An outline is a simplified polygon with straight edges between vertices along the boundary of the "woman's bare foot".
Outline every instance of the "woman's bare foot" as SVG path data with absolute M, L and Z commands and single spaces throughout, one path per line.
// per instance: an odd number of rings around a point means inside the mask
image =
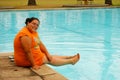
M 79 53 L 73 57 L 72 61 L 72 65 L 76 64 L 78 62 L 80 58 L 80 54 Z

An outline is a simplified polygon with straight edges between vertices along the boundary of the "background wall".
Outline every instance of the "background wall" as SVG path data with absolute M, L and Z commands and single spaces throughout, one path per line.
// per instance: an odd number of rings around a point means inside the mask
M 59 7 L 66 4 L 77 4 L 77 0 L 36 0 L 37 4 L 38 5 L 42 7 Z M 27 5 L 27 1 L 29 0 L 0 0 L 0 6 L 23 6 Z M 104 0 L 94 0 L 94 4 L 104 4 Z M 120 0 L 112 0 L 114 6 L 115 5 L 120 5 Z

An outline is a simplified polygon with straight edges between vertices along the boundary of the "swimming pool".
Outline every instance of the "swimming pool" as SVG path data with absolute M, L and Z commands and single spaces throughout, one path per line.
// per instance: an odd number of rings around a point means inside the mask
M 55 67 L 51 66 L 52 67 L 70 80 L 120 80 L 120 46 L 120 21 L 120 8 L 108 8 L 102 9 L 104 8 L 100 8 L 98 9 L 91 9 L 71 10 L 37 10 L 31 11 L 33 10 L 27 11 L 1 11 L 0 14 L 0 52 L 13 52 L 13 40 L 16 33 L 25 25 L 24 22 L 27 17 L 32 17 L 32 16 L 36 17 L 40 19 L 41 23 L 40 27 L 38 31 L 40 35 L 41 40 L 44 42 L 48 49 L 51 54 L 66 55 L 71 55 L 75 54 L 79 52 L 81 55 L 81 59 L 75 66 L 69 65 L 59 67 Z

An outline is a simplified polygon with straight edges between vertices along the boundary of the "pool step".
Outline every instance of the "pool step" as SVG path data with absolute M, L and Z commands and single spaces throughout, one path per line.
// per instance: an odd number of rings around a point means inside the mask
M 58 73 L 54 70 L 46 65 L 42 65 L 40 69 L 38 70 L 32 69 L 31 67 L 31 70 L 41 77 L 43 80 L 67 80 L 65 77 Z

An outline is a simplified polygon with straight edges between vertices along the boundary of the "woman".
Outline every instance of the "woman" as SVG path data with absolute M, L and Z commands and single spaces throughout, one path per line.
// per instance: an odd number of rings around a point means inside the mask
M 68 64 L 74 64 L 79 61 L 80 56 L 81 55 L 77 54 L 73 56 L 60 56 L 50 55 L 46 48 L 42 42 L 39 38 L 37 31 L 38 28 L 40 23 L 39 19 L 33 17 L 31 18 L 27 18 L 25 24 L 27 25 L 23 28 L 22 28 L 16 36 L 14 40 L 14 54 L 15 62 L 17 66 L 30 66 L 34 69 L 39 69 L 42 64 L 49 64 L 57 66 Z

